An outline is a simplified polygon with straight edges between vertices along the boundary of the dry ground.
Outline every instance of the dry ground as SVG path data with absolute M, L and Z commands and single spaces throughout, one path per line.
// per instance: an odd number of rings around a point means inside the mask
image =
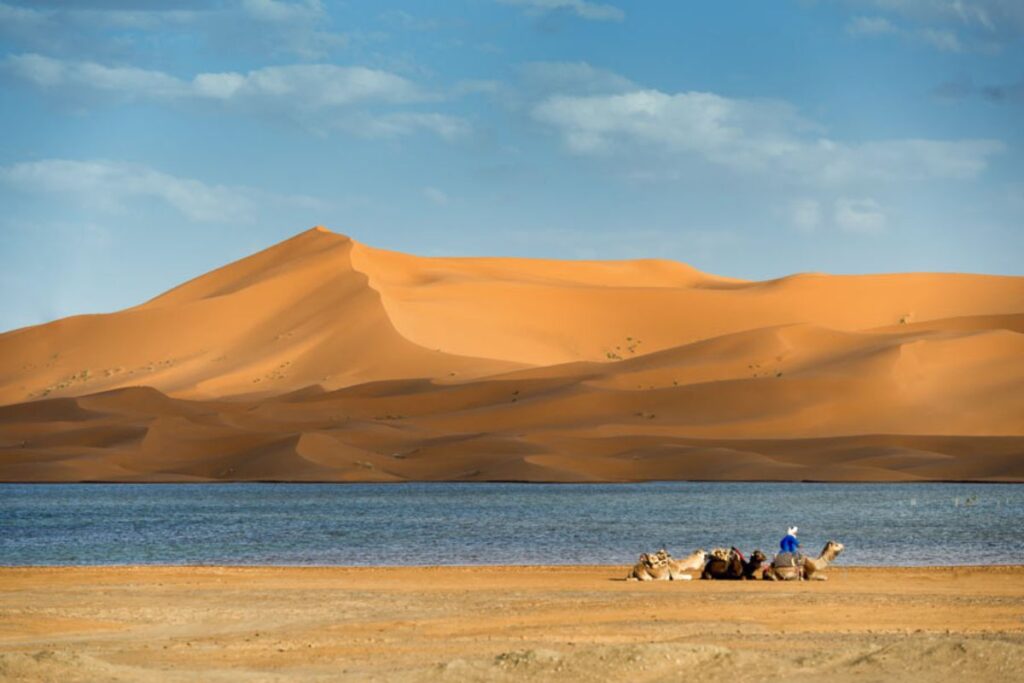
M 731 681 L 787 680 L 818 675 L 833 681 L 934 680 L 1024 680 L 1024 567 L 982 568 L 834 568 L 826 583 L 714 582 L 626 583 L 626 567 L 570 567 L 378 568 L 226 568 L 220 567 L 0 568 L 0 679 L 13 681 L 540 680 L 603 680 L 668 681 L 694 675 L 728 676 Z

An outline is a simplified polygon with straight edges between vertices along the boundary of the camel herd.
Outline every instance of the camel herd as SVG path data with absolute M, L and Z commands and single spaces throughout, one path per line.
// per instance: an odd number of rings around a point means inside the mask
M 664 549 L 651 553 L 642 553 L 625 580 L 636 581 L 669 580 L 692 580 L 696 575 L 703 579 L 763 580 L 827 580 L 823 572 L 844 549 L 844 544 L 829 540 L 818 557 L 800 556 L 795 560 L 779 555 L 771 563 L 762 551 L 755 550 L 748 560 L 738 548 L 717 548 L 709 552 L 701 549 L 682 559 L 676 560 Z

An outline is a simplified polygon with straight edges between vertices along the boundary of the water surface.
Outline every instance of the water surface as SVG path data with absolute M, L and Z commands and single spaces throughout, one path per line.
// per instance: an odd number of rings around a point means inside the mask
M 858 565 L 1024 564 L 1024 485 L 944 484 L 665 483 L 576 485 L 456 483 L 366 484 L 252 484 L 42 485 L 0 484 L 0 565 L 186 564 L 361 565 L 517 564 L 629 564 L 643 551 L 665 546 L 676 555 L 720 545 L 774 551 L 787 526 L 798 524 L 804 550 L 818 552 L 827 539 L 838 539 L 848 546 L 839 563 Z

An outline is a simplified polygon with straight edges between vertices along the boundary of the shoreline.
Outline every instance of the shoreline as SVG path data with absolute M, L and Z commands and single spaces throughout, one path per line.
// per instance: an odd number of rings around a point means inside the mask
M 509 571 L 530 570 L 553 571 L 581 570 L 594 571 L 622 569 L 627 572 L 631 565 L 623 564 L 450 564 L 368 564 L 358 565 L 326 564 L 211 564 L 130 563 L 126 564 L 44 564 L 34 565 L 0 564 L 0 574 L 9 570 L 156 570 L 164 569 L 173 570 L 310 570 L 374 571 L 405 570 L 500 570 Z M 841 561 L 829 567 L 831 571 L 849 570 L 858 572 L 911 571 L 921 570 L 938 571 L 949 569 L 976 570 L 982 571 L 1007 569 L 1024 571 L 1024 562 L 977 564 L 868 565 L 848 564 Z
M 969 677 L 1008 681 L 1024 659 L 1024 565 L 940 567 L 833 567 L 824 582 L 714 581 L 626 582 L 626 565 L 369 567 L 177 566 L 134 565 L 90 567 L 0 567 L 0 679 L 16 681 L 365 680 L 426 681 L 431 680 L 678 680 L 680 676 L 713 673 L 741 682 L 814 675 L 838 682 L 894 679 L 956 681 Z
M 375 480 L 306 480 L 262 479 L 242 480 L 220 479 L 185 480 L 180 479 L 143 481 L 137 480 L 6 480 L 0 481 L 0 486 L 9 485 L 55 486 L 60 485 L 130 485 L 135 486 L 158 485 L 234 485 L 257 484 L 320 485 L 335 485 L 342 486 L 365 485 L 396 486 L 414 484 L 464 484 L 468 485 L 491 484 L 526 485 L 534 486 L 633 485 L 686 483 L 703 484 L 711 483 L 726 484 L 817 484 L 840 485 L 888 485 L 892 484 L 909 485 L 988 485 L 1011 486 L 1024 484 L 1024 478 L 995 480 L 983 479 L 846 480 L 812 479 L 712 479 L 582 480 L 577 481 L 555 480 L 507 480 L 503 479 L 487 480 L 439 479 L 381 481 Z

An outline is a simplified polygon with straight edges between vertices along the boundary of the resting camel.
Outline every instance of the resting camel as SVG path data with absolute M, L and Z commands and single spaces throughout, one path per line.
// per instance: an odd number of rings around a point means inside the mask
M 702 572 L 701 579 L 721 579 L 736 580 L 744 578 L 744 569 L 745 559 L 742 554 L 737 548 L 733 547 L 727 553 L 724 560 L 716 548 Z
M 743 573 L 743 579 L 763 579 L 766 568 L 765 563 L 767 559 L 766 555 L 761 550 L 757 549 L 751 554 L 750 561 L 744 562 Z
M 675 560 L 664 548 L 655 553 L 644 553 L 640 555 L 637 562 L 627 575 L 626 580 L 642 581 L 661 580 L 689 580 L 693 577 L 684 572 L 699 570 L 703 567 L 706 555 L 705 550 L 698 550 L 682 560 Z
M 702 549 L 698 549 L 685 558 L 678 560 L 668 559 L 671 580 L 690 580 L 694 577 L 687 572 L 700 572 L 703 568 L 705 564 L 707 553 Z
M 654 554 L 646 553 L 640 554 L 637 562 L 630 571 L 626 578 L 627 581 L 637 581 L 668 580 L 671 576 L 667 565 L 668 553 L 663 549 Z
M 831 540 L 825 545 L 820 555 L 816 558 L 804 557 L 802 566 L 775 566 L 774 564 L 765 570 L 764 578 L 770 580 L 827 580 L 827 576 L 822 573 L 837 556 L 844 550 L 845 546 L 841 543 Z

